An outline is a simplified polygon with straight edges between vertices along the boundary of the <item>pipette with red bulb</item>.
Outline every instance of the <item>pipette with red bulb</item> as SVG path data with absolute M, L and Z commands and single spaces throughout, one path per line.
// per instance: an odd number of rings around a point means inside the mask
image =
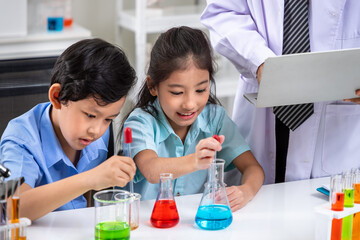
M 211 169 L 209 179 L 209 183 L 210 181 L 213 185 L 215 183 L 213 182 L 216 178 L 216 164 L 215 166 L 216 160 L 216 150 L 215 153 L 213 160 L 213 164 L 211 165 Z M 215 190 L 214 192 L 215 187 L 213 187 L 211 191 L 211 192 L 213 203 L 215 203 Z M 220 137 L 216 134 L 212 136 L 213 138 L 219 142 L 220 142 Z
M 129 156 L 127 156 L 131 158 L 130 144 L 132 143 L 132 132 L 131 128 L 127 127 L 126 127 L 124 131 L 124 134 L 125 146 Z M 130 188 L 130 192 L 132 193 L 134 192 L 133 185 L 133 181 L 132 179 L 129 183 Z

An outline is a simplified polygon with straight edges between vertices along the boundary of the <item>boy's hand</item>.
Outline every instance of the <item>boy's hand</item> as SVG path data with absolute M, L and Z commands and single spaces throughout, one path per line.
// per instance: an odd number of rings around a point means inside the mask
M 220 142 L 213 137 L 211 137 L 204 139 L 202 139 L 197 145 L 195 151 L 195 160 L 194 164 L 196 169 L 200 170 L 209 168 L 211 163 L 213 162 L 213 159 L 216 151 L 220 151 L 222 147 L 221 146 L 225 139 L 225 136 L 221 135 L 219 137 Z
M 89 175 L 88 179 L 91 183 L 91 188 L 95 190 L 99 190 L 110 187 L 117 186 L 124 187 L 134 176 L 136 171 L 136 167 L 134 162 L 132 158 L 121 156 L 112 156 L 104 162 L 98 166 L 93 169 L 88 171 Z
M 232 212 L 234 212 L 245 206 L 253 197 L 246 189 L 247 188 L 243 185 L 239 185 L 241 186 L 235 186 L 227 187 L 226 190 L 228 198 Z

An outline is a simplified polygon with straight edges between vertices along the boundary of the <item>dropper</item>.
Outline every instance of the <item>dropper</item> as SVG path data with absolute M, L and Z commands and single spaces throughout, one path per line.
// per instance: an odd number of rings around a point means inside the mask
M 210 174 L 210 179 L 209 179 L 212 184 L 214 184 L 214 180 L 216 179 L 216 164 L 215 166 L 216 160 L 216 150 L 215 153 L 213 160 L 213 163 L 211 167 Z M 214 185 L 211 192 L 211 195 L 212 199 L 214 205 L 215 203 L 215 194 L 214 187 L 215 189 Z M 216 134 L 212 136 L 213 138 L 219 142 L 220 142 L 220 137 Z
M 213 138 L 219 142 L 220 142 L 220 137 L 219 136 L 215 134 L 215 135 L 212 136 Z M 215 153 L 213 161 L 215 164 L 216 158 L 216 150 Z
M 125 145 L 126 143 L 127 151 L 129 156 L 127 156 L 131 158 L 130 143 L 132 143 L 132 132 L 131 128 L 127 127 L 126 127 L 124 131 Z M 133 193 L 134 193 L 133 181 L 132 179 L 129 183 L 130 188 L 130 192 Z

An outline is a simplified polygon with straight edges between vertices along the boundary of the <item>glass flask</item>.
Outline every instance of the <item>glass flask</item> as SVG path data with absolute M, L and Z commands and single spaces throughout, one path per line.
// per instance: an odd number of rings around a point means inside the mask
M 160 173 L 160 184 L 159 191 L 153 210 L 151 217 L 151 223 L 154 227 L 161 228 L 169 228 L 175 226 L 179 221 L 179 217 L 174 197 L 172 189 L 172 173 Z
M 216 159 L 211 165 L 208 171 L 208 180 L 205 184 L 205 188 L 195 219 L 196 224 L 201 228 L 207 230 L 216 230 L 223 229 L 227 227 L 231 224 L 232 220 L 232 215 L 223 180 L 224 172 L 224 165 L 225 161 L 221 159 Z

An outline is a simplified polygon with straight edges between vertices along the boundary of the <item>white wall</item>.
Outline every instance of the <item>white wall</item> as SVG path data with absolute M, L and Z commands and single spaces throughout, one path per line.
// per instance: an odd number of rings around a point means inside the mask
M 93 36 L 101 38 L 110 42 L 116 44 L 116 18 L 117 20 L 116 11 L 116 0 L 72 0 L 72 13 L 74 22 L 83 26 L 90 30 Z M 127 30 L 122 29 L 121 34 L 123 45 L 121 46 L 127 55 L 133 67 L 135 63 L 135 54 L 134 33 Z M 197 2 L 197 0 L 161 0 L 160 1 L 161 6 L 166 6 L 190 4 Z M 220 99 L 230 116 L 232 112 L 233 102 L 233 98 Z M 124 0 L 124 6 L 127 8 L 133 8 L 135 0 Z M 153 34 L 148 36 L 149 41 L 155 41 L 157 34 Z M 205 0 L 198 0 L 199 1 L 205 5 Z

